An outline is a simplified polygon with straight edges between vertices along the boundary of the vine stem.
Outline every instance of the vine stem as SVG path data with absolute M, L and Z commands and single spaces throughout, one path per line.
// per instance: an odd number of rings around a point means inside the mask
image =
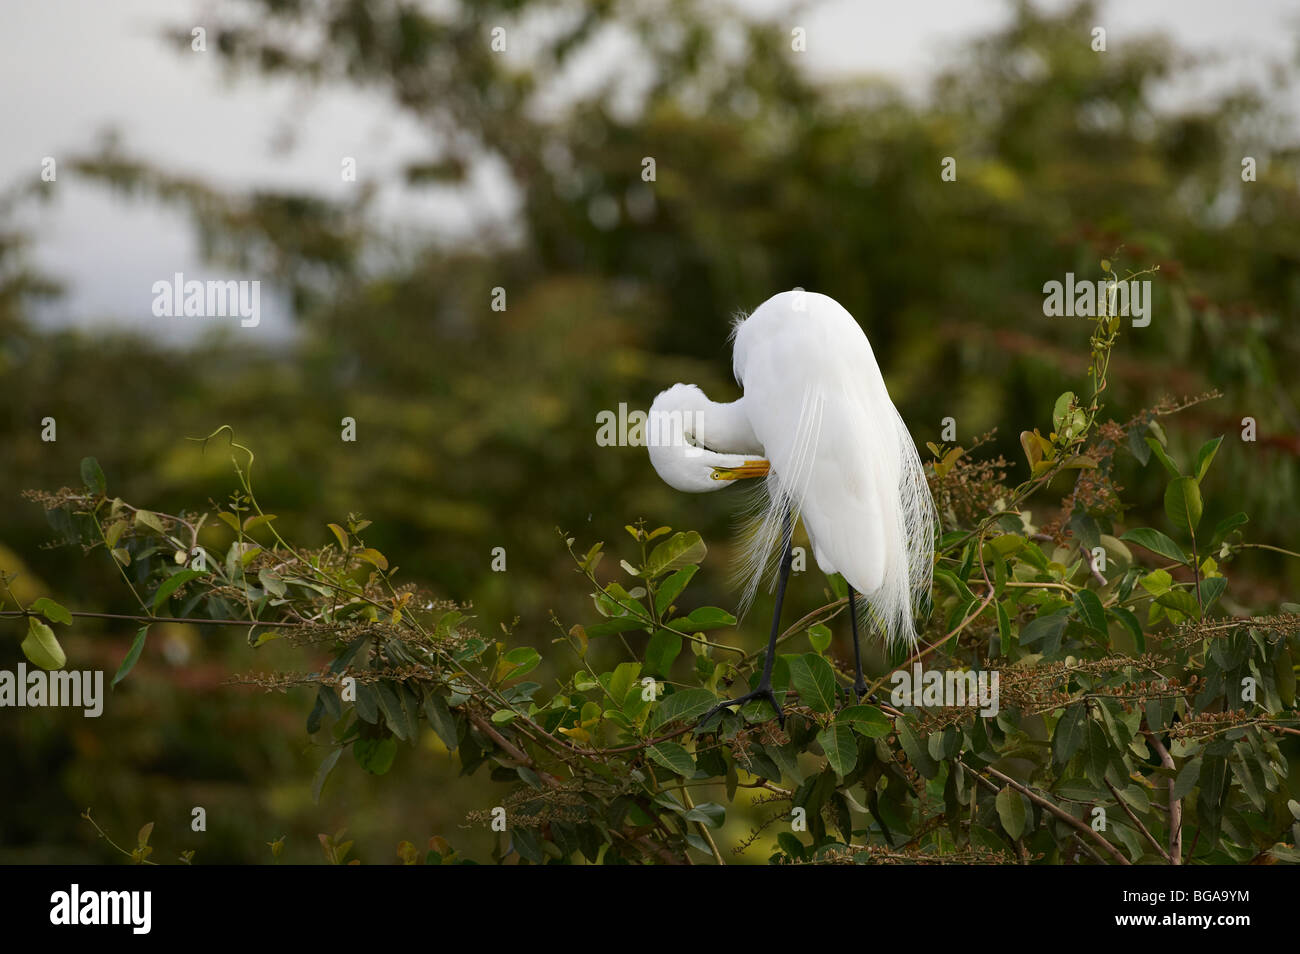
M 714 839 L 707 826 L 702 822 L 697 822 L 697 827 L 709 846 L 716 862 L 720 866 L 725 866 L 725 862 Z M 680 790 L 687 808 L 692 810 L 696 807 L 687 789 L 684 785 Z
M 78 611 L 69 611 L 69 615 L 75 618 L 92 618 L 144 623 L 184 623 L 198 625 L 229 625 L 245 627 L 251 625 L 249 620 L 167 617 L 148 615 L 116 614 Z M 253 625 L 258 626 L 285 628 L 301 628 L 308 624 L 300 622 L 252 620 Z M 0 618 L 36 617 L 44 618 L 42 613 L 26 610 L 2 610 L 0 614 Z
M 1198 606 L 1203 619 L 1205 609 L 1201 591 L 1201 579 L 1199 555 L 1198 556 L 1194 528 L 1191 531 L 1191 546 L 1193 554 L 1193 570 L 1195 582 L 1195 588 Z
M 89 807 L 83 812 L 81 817 L 87 821 L 95 828 L 99 835 L 103 839 L 116 850 L 129 858 L 134 858 L 133 853 L 123 848 L 116 843 L 91 816 Z M 146 865 L 156 866 L 157 862 L 151 861 L 147 859 L 141 859 L 140 863 Z

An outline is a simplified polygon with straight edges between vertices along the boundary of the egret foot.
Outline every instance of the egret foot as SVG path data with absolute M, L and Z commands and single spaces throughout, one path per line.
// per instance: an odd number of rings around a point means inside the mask
M 855 703 L 860 704 L 863 700 L 865 696 L 869 698 L 869 687 L 863 682 L 843 688 L 845 705 L 850 704 L 850 699 L 855 696 Z
M 707 724 L 712 717 L 725 709 L 735 706 L 741 706 L 750 701 L 757 699 L 764 699 L 770 704 L 779 722 L 781 728 L 784 729 L 784 711 L 778 703 L 770 684 L 769 686 L 761 686 L 737 698 L 720 703 L 708 711 L 699 721 L 699 725 Z
M 864 682 L 860 685 L 844 686 L 844 706 L 861 706 L 863 701 L 869 702 L 874 706 L 879 706 L 880 702 L 871 693 L 871 687 Z

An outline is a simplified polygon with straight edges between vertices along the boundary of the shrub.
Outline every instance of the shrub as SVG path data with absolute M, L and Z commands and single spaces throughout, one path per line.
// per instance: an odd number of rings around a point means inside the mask
M 881 665 L 867 699 L 846 698 L 828 624 L 846 607 L 843 580 L 831 578 L 825 605 L 784 629 L 773 680 L 788 717 L 782 730 L 762 701 L 696 724 L 736 683 L 755 682 L 762 656 L 723 639 L 738 621 L 722 608 L 693 604 L 690 585 L 708 552 L 699 533 L 631 524 L 612 579 L 605 546 L 562 538 L 594 601 L 590 618 L 556 627 L 548 653 L 477 631 L 468 612 L 403 581 L 365 537 L 368 521 L 355 516 L 329 527 L 333 541 L 314 550 L 285 541 L 253 493 L 253 452 L 230 439 L 238 488 L 227 503 L 202 513 L 158 514 L 115 497 L 93 458 L 82 463 L 83 490 L 36 494 L 63 540 L 106 552 L 141 605 L 138 636 L 112 681 L 127 679 L 155 621 L 170 617 L 244 628 L 254 648 L 277 638 L 333 653 L 327 669 L 244 677 L 271 690 L 303 685 L 317 689 L 306 727 L 325 750 L 313 788 L 316 798 L 347 750 L 359 768 L 381 776 L 428 724 L 469 775 L 481 771 L 504 790 L 497 810 L 470 815 L 478 823 L 505 822 L 497 856 L 534 863 L 719 861 L 764 837 L 777 863 L 916 862 L 1177 863 L 1299 861 L 1300 807 L 1288 787 L 1296 746 L 1295 659 L 1300 647 L 1300 615 L 1252 616 L 1234 599 L 1226 570 L 1244 548 L 1245 513 L 1203 527 L 1202 483 L 1222 440 L 1207 439 L 1192 461 L 1172 460 L 1161 420 L 1206 397 L 1160 405 L 1123 423 L 1101 420 L 1107 368 L 1120 319 L 1101 317 L 1094 326 L 1087 398 L 1066 391 L 1054 404 L 1050 431 L 1021 434 L 1030 476 L 1014 489 L 1003 484 L 1009 463 L 976 459 L 967 448 L 931 446 L 933 487 L 945 517 L 932 611 L 917 654 Z M 1111 468 L 1120 453 L 1167 472 L 1164 527 L 1124 527 L 1124 505 Z M 997 714 L 894 691 L 919 664 L 934 673 L 997 673 Z M 6 614 L 27 618 L 29 659 L 48 668 L 63 665 L 54 627 L 78 615 L 44 599 Z M 716 837 L 729 812 L 760 812 L 750 836 L 735 847 Z M 408 841 L 398 851 L 407 862 L 465 862 L 448 841 L 435 837 L 423 857 Z M 1056 512 L 1037 522 L 1029 505 L 1072 478 Z M 348 855 L 341 834 L 321 841 L 333 862 Z M 551 689 L 528 677 L 539 670 L 555 676 Z

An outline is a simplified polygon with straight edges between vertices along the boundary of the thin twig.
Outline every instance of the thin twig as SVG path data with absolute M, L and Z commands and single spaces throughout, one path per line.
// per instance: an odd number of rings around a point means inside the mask
M 1182 801 L 1174 797 L 1176 781 L 1172 775 L 1168 780 L 1169 844 L 1169 860 L 1171 865 L 1181 865 L 1182 843 Z M 1156 752 L 1165 768 L 1172 770 L 1176 767 L 1171 755 L 1155 733 L 1148 728 L 1144 728 L 1143 733 Z
M 1146 827 L 1138 817 L 1121 797 L 1118 790 L 1109 779 L 1103 779 L 1118 803 L 1141 833 L 1147 840 L 1168 863 L 1173 863 L 1170 855 Z

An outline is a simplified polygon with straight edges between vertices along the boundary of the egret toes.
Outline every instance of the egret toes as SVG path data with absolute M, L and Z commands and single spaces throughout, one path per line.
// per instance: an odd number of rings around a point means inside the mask
M 784 710 L 778 703 L 773 690 L 770 686 L 764 687 L 760 686 L 752 691 L 734 699 L 720 703 L 711 709 L 699 720 L 698 725 L 704 726 L 718 713 L 733 706 L 741 706 L 750 701 L 757 699 L 764 699 L 770 704 L 782 729 L 784 729 Z

